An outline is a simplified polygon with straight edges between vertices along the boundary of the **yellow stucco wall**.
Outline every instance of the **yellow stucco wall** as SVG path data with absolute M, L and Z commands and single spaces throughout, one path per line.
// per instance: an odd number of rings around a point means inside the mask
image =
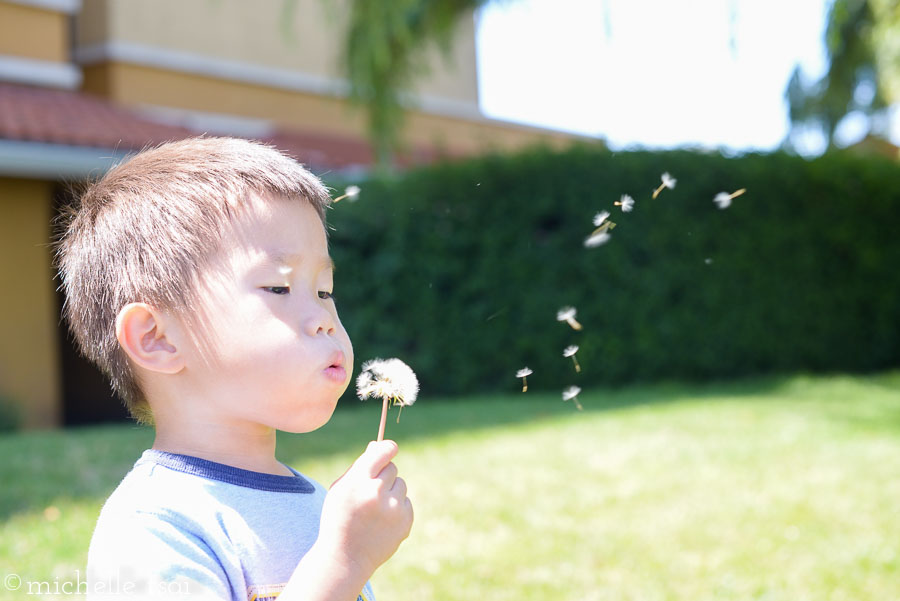
M 346 102 L 337 98 L 292 91 L 208 77 L 204 77 L 173 71 L 121 63 L 105 63 L 84 68 L 83 89 L 88 92 L 107 97 L 127 105 L 152 105 L 269 119 L 278 123 L 306 130 L 354 136 L 363 131 L 362 115 L 357 111 L 351 111 Z
M 23 411 L 26 428 L 58 426 L 61 420 L 61 372 L 56 325 L 59 319 L 56 302 L 49 244 L 51 235 L 52 183 L 40 181 L 0 178 L 0 317 L 0 395 L 19 404 Z
M 84 90 L 129 105 L 152 105 L 265 119 L 293 129 L 359 138 L 364 137 L 366 132 L 364 116 L 359 108 L 338 97 L 316 95 L 123 63 L 104 63 L 84 68 Z M 490 150 L 511 150 L 541 141 L 553 146 L 569 145 L 576 137 L 572 135 L 485 119 L 474 120 L 443 116 L 419 111 L 410 111 L 402 137 L 407 143 L 439 148 L 450 153 L 468 154 Z
M 68 62 L 68 43 L 69 39 L 68 16 L 64 14 L 27 6 L 8 3 L 0 1 L 0 55 L 8 55 L 57 62 Z
M 151 3 L 128 0 L 83 0 L 81 15 L 77 21 L 77 43 L 81 48 L 109 42 L 135 44 L 148 47 L 302 73 L 318 78 L 337 81 L 345 78 L 341 62 L 348 14 L 347 0 L 297 0 L 254 2 L 243 0 L 220 0 L 216 2 L 185 2 L 181 0 L 155 0 Z M 428 73 L 415 85 L 415 91 L 461 103 L 477 111 L 478 101 L 474 17 L 470 14 L 458 22 L 449 60 L 445 60 L 438 51 L 427 51 Z
M 348 15 L 347 0 L 291 0 L 284 2 L 247 2 L 240 0 L 209 2 L 106 0 L 84 0 L 77 24 L 76 45 L 85 53 L 83 90 L 129 105 L 147 105 L 268 120 L 285 128 L 362 139 L 367 138 L 366 115 L 329 86 L 343 82 L 343 70 L 340 64 Z M 417 148 L 430 147 L 451 155 L 510 150 L 541 142 L 556 147 L 568 145 L 579 136 L 484 118 L 479 110 L 474 16 L 470 12 L 458 21 L 448 58 L 434 46 L 422 50 L 428 70 L 414 85 L 421 109 L 409 111 L 402 137 L 406 144 Z M 288 89 L 276 83 L 252 83 L 225 75 L 204 74 L 203 59 L 229 61 L 262 70 L 256 73 L 293 73 L 304 77 L 309 90 Z

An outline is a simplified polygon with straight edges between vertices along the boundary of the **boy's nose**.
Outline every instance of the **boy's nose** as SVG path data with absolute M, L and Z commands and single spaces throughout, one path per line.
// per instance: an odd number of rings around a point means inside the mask
M 315 303 L 310 309 L 305 318 L 304 329 L 307 334 L 313 336 L 324 333 L 330 335 L 335 332 L 335 320 L 330 311 Z

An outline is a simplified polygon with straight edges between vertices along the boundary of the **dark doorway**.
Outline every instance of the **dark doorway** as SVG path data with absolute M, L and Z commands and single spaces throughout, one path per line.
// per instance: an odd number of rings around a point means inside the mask
M 108 381 L 100 371 L 79 353 L 62 317 L 63 294 L 59 288 L 60 283 L 57 277 L 55 281 L 57 306 L 57 325 L 62 374 L 63 425 L 79 425 L 110 422 L 120 422 L 129 420 L 127 412 L 119 398 L 114 394 Z M 67 186 L 59 185 L 54 195 L 54 215 L 57 216 L 63 204 L 69 202 L 72 193 Z

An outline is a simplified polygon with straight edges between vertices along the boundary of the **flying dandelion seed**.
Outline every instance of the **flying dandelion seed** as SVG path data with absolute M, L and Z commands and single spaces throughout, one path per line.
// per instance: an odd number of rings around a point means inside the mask
M 605 211 L 596 214 L 593 220 L 594 225 L 598 227 L 584 240 L 584 247 L 591 248 L 599 246 L 608 242 L 611 236 L 608 231 L 616 227 L 616 223 L 608 220 L 609 213 Z
M 730 206 L 732 199 L 731 195 L 725 192 L 720 192 L 714 197 L 713 202 L 717 204 L 719 209 L 724 209 Z
M 521 378 L 523 381 L 522 393 L 527 391 L 527 376 L 532 374 L 534 372 L 527 367 L 525 367 L 517 371 L 516 376 L 517 378 Z
M 664 186 L 670 188 L 674 188 L 676 184 L 676 179 L 672 177 L 666 172 L 661 175 L 661 179 Z
M 725 209 L 730 206 L 733 199 L 745 193 L 747 189 L 743 188 L 730 194 L 726 192 L 720 192 L 714 197 L 713 202 L 717 204 L 719 209 Z
M 389 404 L 401 406 L 397 418 L 398 423 L 403 406 L 411 405 L 415 402 L 419 389 L 419 383 L 413 370 L 399 359 L 393 358 L 388 360 L 378 359 L 369 360 L 362 365 L 360 374 L 357 379 L 357 394 L 361 401 L 370 398 L 380 398 L 383 402 L 382 412 L 377 441 L 383 440 L 387 413 Z
M 611 239 L 611 235 L 604 231 L 590 235 L 584 242 L 584 246 L 588 248 L 592 248 L 600 246 L 606 243 Z
M 557 312 L 557 321 L 565 321 L 575 330 L 581 330 L 582 326 L 575 318 L 577 312 L 574 307 L 563 307 Z
M 352 202 L 356 200 L 360 192 L 359 186 L 352 185 L 345 188 L 344 194 L 332 200 L 332 203 L 336 203 L 345 198 Z
M 620 206 L 623 212 L 629 212 L 633 210 L 635 200 L 630 196 L 626 194 L 621 196 L 620 201 L 613 202 L 615 206 Z
M 663 189 L 667 188 L 674 189 L 677 181 L 674 177 L 673 179 L 667 171 L 661 175 L 661 180 L 662 182 L 660 186 L 653 191 L 652 198 L 656 199 L 659 194 Z
M 577 395 L 581 392 L 581 388 L 577 386 L 571 386 L 563 391 L 562 396 L 563 401 L 567 401 L 572 400 L 576 406 L 578 410 L 583 410 L 582 406 L 578 400 Z
M 576 372 L 580 372 L 581 370 L 579 363 L 575 355 L 578 352 L 579 348 L 577 345 L 572 345 L 565 348 L 563 352 L 563 357 L 571 357 L 574 363 L 575 368 Z
M 595 235 L 608 232 L 616 227 L 616 223 L 611 221 L 601 221 L 591 235 Z M 596 219 L 595 222 L 596 225 Z
M 602 211 L 595 214 L 593 221 L 594 226 L 598 227 L 602 225 L 607 218 L 608 220 L 610 213 L 606 211 Z

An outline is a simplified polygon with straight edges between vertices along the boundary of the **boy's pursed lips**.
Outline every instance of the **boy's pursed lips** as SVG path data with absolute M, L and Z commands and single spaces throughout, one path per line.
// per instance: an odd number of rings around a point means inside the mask
M 334 381 L 342 383 L 346 381 L 347 375 L 346 369 L 344 367 L 345 357 L 343 352 L 339 351 L 336 351 L 330 355 L 328 365 L 323 371 L 328 378 Z
M 329 357 L 329 367 L 343 367 L 345 360 L 345 356 L 343 352 L 339 350 L 333 352 Z

